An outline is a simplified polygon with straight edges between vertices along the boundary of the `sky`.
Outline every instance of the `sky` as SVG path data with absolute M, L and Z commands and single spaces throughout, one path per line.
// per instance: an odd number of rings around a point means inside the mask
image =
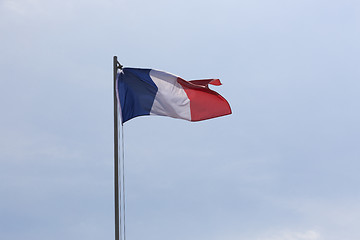
M 229 100 L 233 115 L 194 123 L 165 117 L 140 117 L 124 123 L 126 191 L 126 228 L 128 240 L 200 240 L 358 240 L 360 219 L 360 161 L 360 112 L 360 2 L 356 0 L 247 0 L 186 0 L 178 1 L 152 0 L 0 0 L 0 239 L 13 240 L 114 239 L 113 172 L 113 126 L 112 59 L 115 54 L 123 66 L 162 69 L 186 79 L 220 78 L 224 85 L 211 87 Z

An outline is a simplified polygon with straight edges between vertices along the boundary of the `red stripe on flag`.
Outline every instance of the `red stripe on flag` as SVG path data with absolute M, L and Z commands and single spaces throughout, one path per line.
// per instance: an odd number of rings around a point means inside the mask
M 208 84 L 219 86 L 222 85 L 219 79 L 206 79 L 202 80 L 192 80 L 188 82 L 192 83 L 196 85 L 200 85 L 203 86 L 208 87 Z
M 191 117 L 191 121 L 199 121 L 222 116 L 227 115 L 232 113 L 229 103 L 221 95 L 214 91 L 208 88 L 208 84 L 221 85 L 220 79 L 195 80 L 191 81 L 186 81 L 178 77 L 178 82 L 184 89 L 190 101 Z

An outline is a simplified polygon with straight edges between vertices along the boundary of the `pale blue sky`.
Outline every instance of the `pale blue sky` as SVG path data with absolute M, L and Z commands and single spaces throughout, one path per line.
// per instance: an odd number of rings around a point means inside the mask
M 360 219 L 360 160 L 360 96 L 360 2 L 355 0 L 308 0 L 298 1 L 280 0 L 224 1 L 184 0 L 180 1 L 110 0 L 0 0 L 0 109 L 0 239 L 13 240 L 113 239 L 113 207 L 112 58 L 115 54 L 124 66 L 156 68 L 176 74 L 188 80 L 203 78 L 220 78 L 225 85 L 213 88 L 227 98 L 233 109 L 233 115 L 195 123 L 163 117 L 142 117 L 131 120 L 124 125 L 126 151 L 127 239 L 170 240 L 358 240 Z

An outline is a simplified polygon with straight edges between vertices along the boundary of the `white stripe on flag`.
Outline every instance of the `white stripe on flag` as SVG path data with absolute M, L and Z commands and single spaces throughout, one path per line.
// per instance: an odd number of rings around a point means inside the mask
M 190 101 L 181 85 L 177 81 L 177 76 L 161 71 L 155 70 L 151 70 L 149 75 L 158 88 L 158 92 L 157 93 L 151 110 L 149 115 L 154 115 L 169 116 L 174 118 L 178 118 L 187 120 L 191 121 Z

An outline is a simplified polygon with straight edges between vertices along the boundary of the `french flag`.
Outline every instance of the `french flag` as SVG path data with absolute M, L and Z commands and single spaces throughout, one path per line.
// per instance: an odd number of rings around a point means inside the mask
M 226 115 L 231 114 L 231 109 L 229 103 L 219 94 L 208 87 L 209 84 L 218 86 L 222 84 L 219 79 L 211 79 L 187 81 L 175 75 L 162 71 L 150 69 L 130 68 L 124 68 L 117 74 L 117 95 L 120 102 L 122 119 L 123 123 L 137 116 L 152 115 L 167 116 L 192 121 L 199 121 Z

